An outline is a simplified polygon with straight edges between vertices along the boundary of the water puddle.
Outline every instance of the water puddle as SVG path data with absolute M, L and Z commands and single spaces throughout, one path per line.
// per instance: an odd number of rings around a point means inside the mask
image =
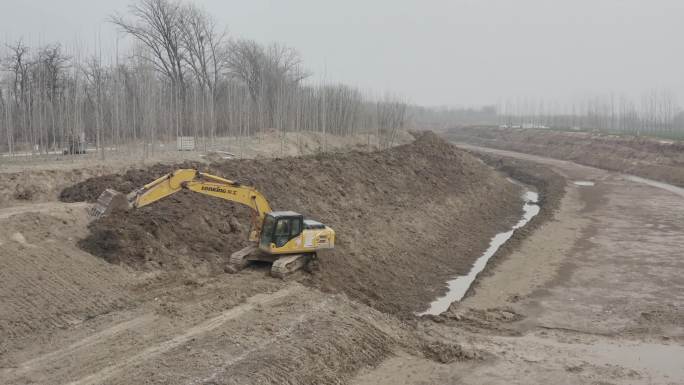
M 442 313 L 447 310 L 451 303 L 461 300 L 478 275 L 485 267 L 489 260 L 503 244 L 511 238 L 515 230 L 523 227 L 535 216 L 539 213 L 541 207 L 537 204 L 539 198 L 537 192 L 528 191 L 523 196 L 524 203 L 523 208 L 524 213 L 519 222 L 513 226 L 511 230 L 495 235 L 490 242 L 489 248 L 476 260 L 468 274 L 464 276 L 460 276 L 447 282 L 448 286 L 448 290 L 447 294 L 431 303 L 428 310 L 417 315 L 437 315 Z
M 574 181 L 574 184 L 580 186 L 594 186 L 595 184 L 595 182 L 589 181 Z
M 669 345 L 639 342 L 641 343 L 625 343 L 618 345 L 607 343 L 598 342 L 591 345 L 588 349 L 591 353 L 595 353 L 602 357 L 608 357 L 610 364 L 618 365 L 629 368 L 644 369 L 648 371 L 653 371 L 664 376 L 666 378 L 683 378 L 684 374 L 684 365 L 681 364 L 681 358 L 684 354 L 684 347 L 676 345 Z
M 684 346 L 666 344 L 632 341 L 616 341 L 612 340 L 606 341 L 596 340 L 586 345 L 572 342 L 559 342 L 533 335 L 525 335 L 525 339 L 540 345 L 555 349 L 581 354 L 585 360 L 595 365 L 629 368 L 629 370 L 644 371 L 640 374 L 648 375 L 649 383 L 660 383 L 675 384 L 671 379 L 679 379 L 684 378 L 684 367 L 681 363 L 681 359 L 684 355 Z M 656 378 L 651 377 L 654 374 Z

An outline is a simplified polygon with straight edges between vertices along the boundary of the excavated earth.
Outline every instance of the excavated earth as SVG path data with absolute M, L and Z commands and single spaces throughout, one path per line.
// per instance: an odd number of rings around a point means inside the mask
M 299 274 L 295 278 L 306 285 L 334 293 L 342 292 L 355 300 L 389 313 L 407 315 L 423 309 L 430 301 L 445 291 L 444 281 L 455 275 L 467 273 L 473 261 L 487 247 L 490 236 L 515 222 L 521 210 L 520 199 L 521 189 L 471 155 L 448 144 L 432 133 L 425 133 L 413 143 L 378 152 L 355 152 L 266 160 L 233 160 L 207 165 L 188 163 L 158 166 L 88 179 L 62 191 L 60 198 L 64 202 L 93 201 L 107 187 L 126 193 L 176 168 L 195 168 L 254 186 L 267 196 L 275 210 L 293 210 L 325 223 L 335 229 L 338 235 L 335 249 L 321 256 L 320 270 L 313 275 Z M 181 192 L 173 196 L 138 210 L 116 213 L 91 223 L 89 235 L 78 243 L 82 249 L 109 262 L 144 271 L 164 270 L 202 276 L 221 275 L 229 254 L 245 246 L 251 213 L 247 207 L 189 192 Z
M 684 190 L 645 182 L 616 173 L 552 159 L 499 150 L 462 146 L 478 153 L 478 158 L 427 133 L 413 143 L 378 152 L 329 154 L 296 158 L 159 165 L 112 175 L 111 165 L 51 173 L 39 169 L 0 174 L 0 384 L 111 384 L 351 384 L 355 385 L 400 384 L 680 384 L 684 379 L 684 305 L 682 297 Z M 337 249 L 321 256 L 320 271 L 300 272 L 285 280 L 270 278 L 267 265 L 254 265 L 234 275 L 222 272 L 228 254 L 243 246 L 250 214 L 247 209 L 221 200 L 182 192 L 144 208 L 93 221 L 86 212 L 103 189 L 113 187 L 125 193 L 177 167 L 194 167 L 257 186 L 278 209 L 293 209 L 331 225 L 338 233 Z M 506 180 L 507 176 L 537 188 L 542 211 L 497 252 L 466 297 L 440 316 L 411 316 L 444 292 L 446 279 L 465 272 L 488 245 L 493 235 L 519 221 L 522 188 Z M 663 158 L 637 151 L 639 164 L 672 166 L 678 155 L 663 150 Z M 616 156 L 615 167 L 627 165 L 623 156 Z M 586 152 L 587 162 L 600 156 Z
M 161 165 L 96 176 L 102 171 L 83 170 L 54 180 L 54 186 L 45 186 L 45 194 L 24 197 L 20 204 L 10 200 L 0 213 L 0 383 L 15 384 L 347 384 L 362 370 L 376 367 L 393 355 L 410 356 L 438 364 L 484 360 L 488 353 L 453 339 L 445 340 L 419 331 L 413 316 L 446 290 L 446 279 L 465 273 L 496 233 L 511 226 L 520 217 L 522 188 L 469 153 L 452 146 L 428 132 L 409 144 L 377 152 L 352 152 L 289 158 Z M 320 269 L 311 273 L 302 271 L 285 280 L 270 278 L 268 265 L 253 265 L 235 275 L 223 271 L 228 255 L 244 246 L 251 213 L 245 207 L 195 193 L 181 192 L 142 209 L 117 213 L 93 222 L 86 211 L 106 187 L 128 192 L 174 169 L 191 167 L 253 185 L 266 195 L 275 209 L 296 210 L 337 230 L 337 248 L 320 256 Z M 53 187 L 72 180 L 55 201 Z

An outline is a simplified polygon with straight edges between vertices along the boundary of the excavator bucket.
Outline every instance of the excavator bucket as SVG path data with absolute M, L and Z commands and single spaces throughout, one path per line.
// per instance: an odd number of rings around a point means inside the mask
M 90 215 L 93 217 L 98 218 L 106 216 L 115 211 L 127 210 L 130 206 L 126 195 L 115 190 L 111 189 L 106 189 L 98 198 L 94 206 L 90 210 Z

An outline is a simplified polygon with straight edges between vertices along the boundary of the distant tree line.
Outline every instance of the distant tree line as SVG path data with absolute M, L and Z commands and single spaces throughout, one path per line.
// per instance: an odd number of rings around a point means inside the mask
M 172 140 L 177 136 L 203 137 L 209 144 L 216 136 L 248 136 L 263 130 L 276 130 L 281 132 L 310 131 L 342 135 L 370 132 L 377 133 L 384 144 L 390 144 L 397 130 L 407 123 L 407 104 L 398 97 L 372 99 L 356 88 L 340 84 L 314 84 L 304 66 L 300 55 L 295 49 L 276 43 L 264 45 L 250 39 L 231 39 L 210 15 L 193 4 L 172 0 L 140 0 L 129 6 L 128 13 L 111 15 L 109 21 L 133 41 L 130 51 L 123 54 L 108 52 L 103 57 L 102 53 L 81 57 L 81 52 L 68 52 L 60 42 L 33 47 L 20 40 L 5 45 L 0 53 L 0 149 L 4 152 L 30 151 L 40 153 L 62 149 L 71 138 L 83 135 L 105 155 L 104 148 L 132 143 L 150 143 L 160 140 Z
M 611 133 L 622 133 L 636 135 L 651 135 L 677 137 L 684 137 L 684 113 L 675 98 L 672 92 L 661 90 L 654 90 L 643 94 L 639 99 L 622 96 L 609 95 L 590 98 L 572 103 L 551 102 L 540 100 L 535 101 L 529 100 L 508 101 L 497 106 L 499 121 L 500 125 L 512 127 L 530 127 L 596 131 Z
M 496 125 L 499 120 L 497 113 L 497 108 L 494 104 L 480 107 L 426 107 L 413 105 L 409 107 L 409 114 L 414 124 L 422 128 L 437 130 L 447 129 L 454 125 Z
M 658 136 L 684 139 L 684 112 L 672 92 L 661 90 L 654 90 L 645 93 L 636 99 L 625 96 L 609 95 L 562 103 L 540 99 L 518 99 L 481 107 L 432 107 L 410 106 L 408 111 L 413 125 L 421 128 L 446 129 L 456 126 L 471 126 L 478 125 L 487 126 L 496 125 L 513 128 L 544 128 L 570 130 L 592 131 L 621 134 Z

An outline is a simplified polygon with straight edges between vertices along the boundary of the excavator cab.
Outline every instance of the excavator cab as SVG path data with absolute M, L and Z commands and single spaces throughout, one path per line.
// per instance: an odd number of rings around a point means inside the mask
M 228 271 L 237 271 L 243 267 L 250 261 L 272 261 L 271 276 L 282 278 L 307 265 L 317 258 L 317 253 L 324 249 L 333 249 L 335 241 L 335 234 L 333 230 L 319 222 L 304 218 L 301 214 L 290 211 L 277 211 L 265 213 L 258 245 L 258 252 L 252 253 L 253 247 L 248 247 L 232 254 L 229 263 Z
M 284 247 L 292 240 L 300 236 L 302 233 L 304 225 L 304 219 L 302 215 L 291 211 L 278 211 L 266 214 L 263 224 L 259 246 L 262 250 L 272 252 Z

